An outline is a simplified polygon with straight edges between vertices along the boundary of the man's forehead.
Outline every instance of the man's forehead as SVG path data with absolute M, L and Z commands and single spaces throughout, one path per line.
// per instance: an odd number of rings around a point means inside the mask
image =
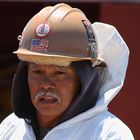
M 33 68 L 40 67 L 46 67 L 57 68 L 66 69 L 70 67 L 68 66 L 64 66 L 52 65 L 53 64 L 49 65 L 43 64 L 38 64 L 33 62 L 29 62 L 29 66 Z

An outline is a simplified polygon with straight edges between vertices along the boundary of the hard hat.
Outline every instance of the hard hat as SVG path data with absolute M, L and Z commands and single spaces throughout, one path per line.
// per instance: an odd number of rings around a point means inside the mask
M 25 61 L 33 62 L 41 64 L 50 64 L 68 66 L 71 62 L 76 61 L 90 60 L 92 62 L 99 62 L 97 58 L 97 46 L 91 24 L 82 11 L 76 8 L 73 8 L 66 4 L 62 3 L 54 6 L 49 6 L 44 8 L 32 18 L 31 19 L 27 24 L 24 29 L 21 36 L 18 37 L 20 41 L 18 50 L 13 53 L 17 54 L 19 59 Z

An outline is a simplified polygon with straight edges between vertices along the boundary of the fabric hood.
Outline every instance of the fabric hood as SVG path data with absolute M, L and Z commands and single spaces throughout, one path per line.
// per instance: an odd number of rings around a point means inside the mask
M 128 64 L 129 54 L 129 50 L 126 44 L 119 33 L 116 29 L 116 28 L 112 26 L 107 24 L 101 23 L 95 22 L 97 23 L 92 24 L 93 29 L 95 34 L 98 47 L 99 51 L 98 58 L 99 56 L 102 60 L 103 59 L 107 66 L 105 81 L 100 90 L 100 96 L 96 105 L 97 106 L 107 106 L 111 101 L 118 93 L 122 87 L 124 82 L 127 68 Z

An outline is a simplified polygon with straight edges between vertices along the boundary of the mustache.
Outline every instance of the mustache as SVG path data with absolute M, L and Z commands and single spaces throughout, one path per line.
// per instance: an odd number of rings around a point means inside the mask
M 35 102 L 37 102 L 40 98 L 50 96 L 57 99 L 60 104 L 60 102 L 61 100 L 57 93 L 53 91 L 42 91 L 38 92 L 35 96 Z

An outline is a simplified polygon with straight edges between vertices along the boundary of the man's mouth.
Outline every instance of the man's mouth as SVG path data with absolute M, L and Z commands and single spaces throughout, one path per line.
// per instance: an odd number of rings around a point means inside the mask
M 59 95 L 54 92 L 49 92 L 51 91 L 47 92 L 39 92 L 35 97 L 35 102 L 40 102 L 45 104 L 49 104 L 60 103 L 60 97 L 58 96 Z

